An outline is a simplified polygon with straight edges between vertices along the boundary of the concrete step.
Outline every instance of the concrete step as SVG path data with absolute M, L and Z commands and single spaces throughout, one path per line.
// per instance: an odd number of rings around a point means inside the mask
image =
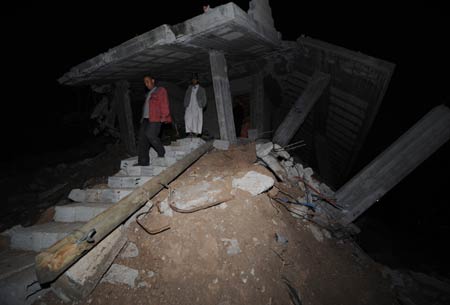
M 111 188 L 136 188 L 142 185 L 153 177 L 128 176 L 127 175 L 126 177 L 125 172 L 122 172 L 123 175 L 110 176 L 108 179 L 108 186 Z
M 55 206 L 55 210 L 54 221 L 59 222 L 86 222 L 93 218 L 105 210 L 112 206 L 112 203 L 74 203 L 70 204 L 61 206 Z
M 174 143 L 171 145 L 175 144 L 175 146 L 180 145 L 188 145 L 192 148 L 196 148 L 204 144 L 205 142 L 203 139 L 199 138 L 192 138 L 188 137 L 188 138 L 179 139 Z
M 195 149 L 193 147 L 192 145 L 185 145 L 175 142 L 171 142 L 173 143 L 169 146 L 165 146 L 165 149 L 166 153 L 174 151 L 179 152 L 183 152 L 188 153 Z
M 81 227 L 85 222 L 74 222 L 70 223 L 54 222 L 42 224 L 28 227 L 16 226 L 4 233 L 10 236 L 10 245 L 11 249 L 28 250 L 39 252 L 49 247 L 66 236 L 72 231 Z
M 186 151 L 180 151 L 175 150 L 171 151 L 166 151 L 166 153 L 165 157 L 172 158 L 173 158 L 178 161 L 179 160 L 180 160 L 190 152 Z
M 175 161 L 182 159 L 183 157 L 194 149 L 191 145 L 177 145 L 175 146 L 165 146 L 166 153 L 165 156 L 168 160 L 168 166 L 172 165 L 174 161 L 171 159 L 176 159 Z M 121 160 L 120 168 L 125 170 L 138 162 L 138 157 L 134 156 L 123 160 Z M 159 163 L 153 163 L 154 160 L 162 159 L 157 156 L 155 151 L 151 148 L 150 159 L 150 164 L 161 166 Z M 159 162 L 161 161 L 156 161 Z
M 166 167 L 157 166 L 153 165 L 149 165 L 151 166 L 131 166 L 125 169 L 124 169 L 122 173 L 125 173 L 126 176 L 138 176 L 142 177 L 143 176 L 148 177 L 152 177 L 160 174 L 162 171 L 166 169 Z
M 84 190 L 78 189 L 73 189 L 69 194 L 68 198 L 76 202 L 103 203 L 114 203 L 119 201 L 125 197 L 133 191 L 133 189 L 117 188 L 119 189 L 106 188 L 102 189 L 88 189 Z
M 167 156 L 163 157 L 158 157 L 152 160 L 151 161 L 151 165 L 155 166 L 164 167 L 169 167 L 175 163 L 177 162 L 176 158 Z

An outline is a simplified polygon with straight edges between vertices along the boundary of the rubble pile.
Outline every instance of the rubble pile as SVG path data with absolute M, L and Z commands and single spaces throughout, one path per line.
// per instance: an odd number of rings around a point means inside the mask
M 327 213 L 324 207 L 332 205 L 335 205 L 334 198 L 335 193 L 329 186 L 313 177 L 314 171 L 309 167 L 305 167 L 300 163 L 296 163 L 291 155 L 284 148 L 277 144 L 270 142 L 256 143 L 256 153 L 259 159 L 268 167 L 272 170 L 279 180 L 291 187 L 297 188 L 301 191 L 294 195 L 292 191 L 282 190 L 280 191 L 291 198 L 285 197 L 277 198 L 287 205 L 289 210 L 294 217 L 307 219 L 316 221 L 325 226 L 331 225 L 328 222 L 330 217 L 320 217 Z

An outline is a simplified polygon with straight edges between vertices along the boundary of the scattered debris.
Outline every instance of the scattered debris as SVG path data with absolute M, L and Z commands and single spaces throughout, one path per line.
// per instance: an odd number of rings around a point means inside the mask
M 113 264 L 102 279 L 101 282 L 105 282 L 113 284 L 124 284 L 134 288 L 136 284 L 135 283 L 138 278 L 139 274 L 138 270 L 122 265 L 118 264 Z
M 311 223 L 306 227 L 308 227 L 316 240 L 320 242 L 323 242 L 324 238 L 322 231 L 315 225 Z
M 269 154 L 272 151 L 273 147 L 273 143 L 271 142 L 261 143 L 263 144 L 257 143 L 256 146 L 256 151 L 257 157 L 262 158 L 263 158 Z
M 139 254 L 139 250 L 135 243 L 131 242 L 129 242 L 125 248 L 123 250 L 120 255 L 121 258 L 133 258 L 138 256 Z
M 160 202 L 158 206 L 159 206 L 159 209 L 160 213 L 164 215 L 169 217 L 173 217 L 173 212 L 168 202 L 168 201 L 167 197 L 166 199 Z
M 255 196 L 269 189 L 273 186 L 274 182 L 273 178 L 259 173 L 254 171 L 250 171 L 245 174 L 242 178 L 236 178 L 232 180 L 232 188 L 238 188 L 242 190 L 246 191 Z
M 228 150 L 230 145 L 229 141 L 223 140 L 219 140 L 215 139 L 213 143 L 213 147 L 220 150 Z
M 281 244 L 287 244 L 288 242 L 288 241 L 287 237 L 277 232 L 275 234 L 275 238 L 278 243 Z
M 240 247 L 239 249 L 239 244 L 237 240 L 235 239 L 222 238 L 221 240 L 223 241 L 225 245 L 229 245 L 227 247 L 227 254 L 231 256 L 234 255 L 239 254 L 241 251 Z
M 233 199 L 234 197 L 231 193 L 230 187 L 228 186 L 229 182 L 215 181 L 203 182 L 196 184 L 183 186 L 173 190 L 170 196 L 169 204 L 172 209 L 178 212 L 193 212 L 219 204 Z

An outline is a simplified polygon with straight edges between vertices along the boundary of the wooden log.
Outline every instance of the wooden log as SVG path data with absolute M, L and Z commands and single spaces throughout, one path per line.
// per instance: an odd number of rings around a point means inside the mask
M 150 180 L 114 205 L 88 222 L 79 229 L 74 231 L 64 238 L 36 256 L 36 273 L 39 283 L 43 284 L 51 282 L 55 279 L 111 232 L 128 218 L 161 190 L 164 186 L 168 184 L 205 153 L 212 148 L 212 141 L 204 144 L 154 178 Z M 94 231 L 96 233 L 91 236 Z
M 330 75 L 316 71 L 307 87 L 298 99 L 284 120 L 277 129 L 273 138 L 273 142 L 279 144 L 280 146 L 284 146 L 288 144 L 300 127 L 315 104 L 323 94 L 330 81 Z

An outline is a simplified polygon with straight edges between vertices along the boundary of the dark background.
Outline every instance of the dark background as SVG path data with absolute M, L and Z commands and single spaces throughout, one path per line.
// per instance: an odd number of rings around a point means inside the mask
M 57 85 L 57 79 L 72 67 L 129 39 L 163 24 L 175 24 L 202 13 L 203 1 L 153 1 L 146 4 L 126 3 L 93 6 L 71 3 L 24 6 L 2 6 L 1 13 L 2 90 L 1 94 L 2 169 L 23 165 L 32 166 L 28 161 L 44 155 L 63 153 L 80 145 L 93 137 L 88 123 L 74 113 L 89 113 L 91 105 L 78 102 L 76 90 Z M 396 69 L 371 131 L 364 146 L 355 172 L 375 157 L 423 116 L 434 106 L 445 103 L 449 105 L 448 85 L 449 51 L 447 46 L 449 34 L 445 27 L 447 17 L 443 8 L 419 6 L 410 3 L 398 8 L 377 2 L 343 6 L 322 3 L 314 6 L 303 1 L 293 6 L 293 2 L 281 1 L 270 1 L 276 28 L 281 32 L 284 40 L 294 40 L 302 34 L 395 63 Z M 450 214 L 448 191 L 450 187 L 450 143 L 447 143 L 365 213 L 357 223 L 363 229 L 358 238 L 361 246 L 375 258 L 394 267 L 406 268 L 449 276 L 450 268 L 446 258 L 450 257 L 447 245 L 450 228 L 448 218 Z M 248 10 L 248 1 L 235 1 L 244 10 Z M 212 8 L 228 1 L 209 1 Z

